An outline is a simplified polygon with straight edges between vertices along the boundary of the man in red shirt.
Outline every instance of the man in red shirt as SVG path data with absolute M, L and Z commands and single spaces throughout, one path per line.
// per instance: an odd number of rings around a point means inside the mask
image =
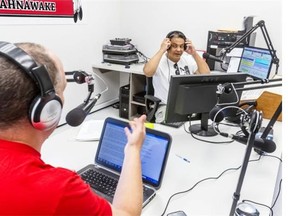
M 90 188 L 75 172 L 62 168 L 56 168 L 43 162 L 41 158 L 41 148 L 43 143 L 55 129 L 60 119 L 63 100 L 63 94 L 66 84 L 65 74 L 61 61 L 48 49 L 40 45 L 32 43 L 25 43 L 13 44 L 5 42 L 0 42 L 0 172 L 0 215 L 101 215 L 140 215 L 142 208 L 142 186 L 140 152 L 145 135 L 144 123 L 147 116 L 142 116 L 130 122 L 132 132 L 125 127 L 125 132 L 128 140 L 125 149 L 125 156 L 122 171 L 114 199 L 112 204 L 96 195 Z

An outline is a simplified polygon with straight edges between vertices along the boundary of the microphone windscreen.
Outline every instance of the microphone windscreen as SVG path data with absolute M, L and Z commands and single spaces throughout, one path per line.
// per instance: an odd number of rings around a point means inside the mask
M 86 117 L 87 114 L 85 112 L 82 108 L 78 107 L 74 109 L 69 112 L 66 116 L 66 121 L 68 125 L 69 123 L 69 125 L 74 127 L 78 126 L 83 122 Z
M 205 52 L 202 54 L 203 59 L 204 58 L 205 59 L 209 58 L 209 54 Z
M 82 71 L 75 71 L 73 77 L 76 83 L 81 84 L 86 82 L 85 79 L 88 75 L 86 72 Z
M 276 146 L 275 142 L 274 142 L 271 140 L 259 138 L 256 138 L 254 142 L 254 148 L 255 148 L 267 153 L 272 153 L 276 150 Z
M 215 118 L 215 122 L 217 123 L 221 122 L 224 118 L 224 114 L 221 110 L 218 114 L 218 111 L 222 108 L 218 106 L 215 106 L 209 113 L 209 119 L 213 121 L 214 121 L 214 117 Z M 215 115 L 217 114 L 217 116 Z M 216 116 L 216 119 L 215 117 Z

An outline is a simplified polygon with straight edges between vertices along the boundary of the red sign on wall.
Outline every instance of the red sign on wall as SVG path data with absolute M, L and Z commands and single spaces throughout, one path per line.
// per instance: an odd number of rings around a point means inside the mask
M 0 16 L 15 16 L 20 17 L 18 16 L 49 17 L 69 17 L 73 18 L 76 23 L 78 18 L 81 20 L 83 15 L 82 7 L 80 1 L 81 0 L 25 0 L 0 0 Z

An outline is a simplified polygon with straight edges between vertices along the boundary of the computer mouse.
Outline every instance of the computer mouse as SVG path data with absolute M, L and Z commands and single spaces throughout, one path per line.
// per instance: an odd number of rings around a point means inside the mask
M 248 203 L 242 202 L 243 203 L 239 203 L 236 208 L 235 212 L 235 216 L 259 216 L 260 214 L 258 210 L 252 205 Z

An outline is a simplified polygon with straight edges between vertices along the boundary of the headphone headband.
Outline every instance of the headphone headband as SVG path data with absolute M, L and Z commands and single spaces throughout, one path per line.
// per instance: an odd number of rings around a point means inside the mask
M 32 69 L 36 67 L 37 67 L 37 65 L 35 61 L 25 52 L 21 49 L 15 45 L 11 43 L 1 41 L 0 44 L 0 53 L 10 60 L 14 62 L 22 69 L 36 82 L 38 82 L 32 73 Z
M 176 30 L 169 32 L 166 37 L 167 38 L 171 39 L 172 38 L 177 35 L 178 36 L 181 38 L 184 38 L 182 39 L 186 40 L 186 36 L 184 35 L 185 34 L 180 31 Z
M 56 95 L 53 83 L 45 66 L 46 65 L 41 65 L 39 67 L 32 57 L 23 50 L 14 44 L 6 42 L 0 41 L 0 55 L 2 55 L 13 62 L 13 63 L 21 68 L 34 82 L 39 89 L 41 94 L 35 97 L 30 105 L 29 112 L 29 119 L 33 127 L 40 130 L 47 130 L 57 126 L 61 116 L 62 106 L 62 102 L 60 98 Z

